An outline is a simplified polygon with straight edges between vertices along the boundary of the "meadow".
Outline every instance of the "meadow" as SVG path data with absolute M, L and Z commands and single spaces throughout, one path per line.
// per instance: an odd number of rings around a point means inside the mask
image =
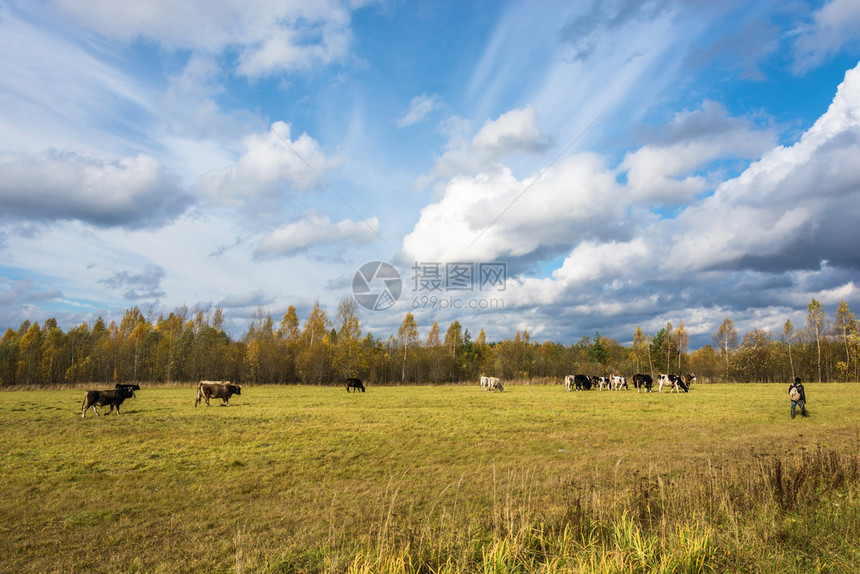
M 618 392 L 565 392 L 562 385 L 507 385 L 504 393 L 482 393 L 476 385 L 377 387 L 349 395 L 342 387 L 245 386 L 227 407 L 194 407 L 195 387 L 147 387 L 122 405 L 122 415 L 80 417 L 83 389 L 2 391 L 0 402 L 0 572 L 425 572 L 429 573 L 516 572 L 860 572 L 860 385 L 807 383 L 811 417 L 790 419 L 786 385 L 695 385 L 689 394 Z

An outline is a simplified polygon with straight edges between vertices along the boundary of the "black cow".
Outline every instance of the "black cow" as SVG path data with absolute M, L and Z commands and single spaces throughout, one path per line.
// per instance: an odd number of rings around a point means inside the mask
M 574 386 L 576 391 L 583 390 L 590 390 L 592 385 L 591 379 L 587 375 L 577 374 L 574 377 Z
M 117 415 L 120 414 L 120 406 L 125 399 L 135 397 L 133 389 L 122 387 L 110 390 L 94 390 L 86 391 L 84 400 L 82 404 L 82 418 L 85 418 L 86 410 L 90 408 L 99 416 L 100 416 L 96 406 L 110 406 L 109 415 L 116 408 Z
M 647 392 L 652 392 L 653 381 L 651 376 L 646 374 L 635 374 L 633 378 L 633 384 L 639 394 L 643 389 Z
M 361 392 L 365 392 L 365 388 L 361 380 L 357 378 L 347 378 L 344 380 L 347 392 L 350 392 L 350 389 L 354 389 L 356 393 L 360 390 Z
M 208 407 L 210 398 L 223 399 L 221 406 L 227 406 L 228 401 L 233 394 L 241 395 L 241 386 L 230 384 L 229 381 L 200 381 L 198 385 L 198 391 L 195 406 L 195 408 L 203 397 Z
M 140 390 L 140 388 L 139 384 L 130 384 L 116 383 L 115 385 L 115 389 L 125 388 L 126 389 L 130 389 L 132 392 Z M 132 398 L 136 398 L 136 394 L 135 396 L 133 393 Z

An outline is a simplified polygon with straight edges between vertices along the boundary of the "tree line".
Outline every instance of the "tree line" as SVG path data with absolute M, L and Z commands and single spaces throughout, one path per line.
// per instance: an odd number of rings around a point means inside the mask
M 646 333 L 638 326 L 628 347 L 598 333 L 582 337 L 574 344 L 533 340 L 527 331 L 517 332 L 509 339 L 490 343 L 482 329 L 475 335 L 454 320 L 443 333 L 437 322 L 422 339 L 413 314 L 407 313 L 397 333 L 383 339 L 361 330 L 359 307 L 353 298 L 343 298 L 332 317 L 317 303 L 302 323 L 292 305 L 277 323 L 260 308 L 242 338 L 234 339 L 226 333 L 223 309 L 191 311 L 184 307 L 153 320 L 136 307 L 126 310 L 119 324 L 100 319 L 63 331 L 52 318 L 39 325 L 26 320 L 16 329 L 8 328 L 0 340 L 0 385 L 53 385 L 95 382 L 140 382 L 171 383 L 213 379 L 245 384 L 331 384 L 353 375 L 375 384 L 445 383 L 475 381 L 484 374 L 507 379 L 560 379 L 575 372 L 596 375 L 673 372 L 693 372 L 701 382 L 786 382 L 799 375 L 804 381 L 851 381 L 860 379 L 860 341 L 857 321 L 843 300 L 830 321 L 819 301 L 811 300 L 805 326 L 797 327 L 787 320 L 781 333 L 756 328 L 740 336 L 728 316 L 713 336 L 713 344 L 689 351 L 689 336 L 682 320 L 676 328 L 671 322 L 655 333 Z

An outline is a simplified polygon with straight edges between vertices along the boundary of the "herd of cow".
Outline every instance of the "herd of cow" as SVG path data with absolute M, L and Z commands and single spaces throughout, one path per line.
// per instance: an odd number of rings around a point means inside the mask
M 109 414 L 115 410 L 119 416 L 121 404 L 127 399 L 135 397 L 135 391 L 140 389 L 139 385 L 118 383 L 112 390 L 86 390 L 80 417 L 84 418 L 86 411 L 91 408 L 99 417 L 97 407 L 110 406 Z M 628 390 L 627 378 L 620 376 L 590 376 L 577 374 L 565 376 L 566 391 L 590 390 L 593 386 L 601 390 Z M 241 395 L 241 387 L 225 381 L 200 381 L 197 388 L 197 397 L 194 404 L 195 408 L 203 398 L 208 407 L 210 398 L 222 399 L 221 406 L 226 406 L 232 395 Z M 696 379 L 695 374 L 658 374 L 659 393 L 665 385 L 671 390 L 689 392 L 690 386 Z M 653 378 L 645 374 L 637 374 L 632 377 L 633 386 L 640 392 L 652 392 Z M 503 386 L 499 378 L 482 376 L 480 380 L 481 391 L 503 392 Z M 347 392 L 351 390 L 365 392 L 365 388 L 361 380 L 354 378 L 348 378 L 344 381 Z
M 81 417 L 84 418 L 87 410 L 91 408 L 99 417 L 98 407 L 109 406 L 108 415 L 116 409 L 117 416 L 120 414 L 120 406 L 127 398 L 135 398 L 135 391 L 140 390 L 140 386 L 136 384 L 124 384 L 118 383 L 113 390 L 94 390 L 86 391 L 82 406 Z M 200 381 L 197 388 L 197 396 L 194 407 L 198 405 L 202 398 L 208 407 L 210 398 L 222 399 L 222 406 L 226 406 L 232 395 L 241 395 L 241 386 L 230 384 L 229 381 Z
M 575 390 L 577 391 L 588 390 L 595 386 L 600 390 L 625 390 L 629 388 L 626 377 L 616 375 L 608 376 L 590 376 L 582 374 L 567 375 L 564 380 L 567 391 Z M 666 387 L 670 387 L 670 392 L 688 392 L 692 383 L 697 377 L 693 374 L 658 374 L 659 393 Z M 652 392 L 653 378 L 646 374 L 637 374 L 632 377 L 633 386 L 638 392 Z M 482 376 L 480 381 L 481 390 L 492 391 L 503 391 L 503 386 L 499 378 Z

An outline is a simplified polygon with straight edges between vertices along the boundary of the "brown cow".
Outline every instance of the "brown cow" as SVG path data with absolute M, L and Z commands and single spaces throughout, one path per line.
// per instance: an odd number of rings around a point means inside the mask
M 208 407 L 210 398 L 223 399 L 221 406 L 227 406 L 229 398 L 234 394 L 241 395 L 241 386 L 230 384 L 229 381 L 199 381 L 198 388 L 197 398 L 195 402 L 195 408 L 203 397 Z
M 86 391 L 84 400 L 82 404 L 82 418 L 85 418 L 86 410 L 90 408 L 99 416 L 100 416 L 96 406 L 110 406 L 109 415 L 116 408 L 117 415 L 120 414 L 120 406 L 125 399 L 135 397 L 134 391 L 130 388 L 121 387 L 110 390 L 94 390 Z

